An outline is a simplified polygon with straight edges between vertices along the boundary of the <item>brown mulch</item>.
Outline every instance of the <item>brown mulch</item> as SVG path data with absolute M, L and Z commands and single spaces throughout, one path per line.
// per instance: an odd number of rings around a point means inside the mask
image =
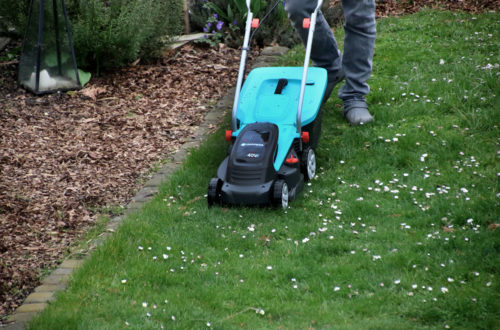
M 405 14 L 409 14 L 417 12 L 424 8 L 429 8 L 456 11 L 465 11 L 471 13 L 481 13 L 490 10 L 497 11 L 500 7 L 500 2 L 497 0 L 376 0 L 377 10 L 377 17 L 397 16 Z
M 85 89 L 72 93 L 55 94 L 38 97 L 16 87 L 17 62 L 0 63 L 0 320 L 13 311 L 38 284 L 43 269 L 52 268 L 67 254 L 70 246 L 96 222 L 96 210 L 105 205 L 125 205 L 139 188 L 139 179 L 144 178 L 155 163 L 173 153 L 191 136 L 207 110 L 206 104 L 221 97 L 235 83 L 239 58 L 239 51 L 226 48 L 215 50 L 186 46 L 181 51 L 168 54 L 156 64 L 133 66 L 91 81 Z M 383 17 L 413 13 L 425 7 L 467 11 L 474 13 L 500 9 L 498 0 L 377 0 L 377 17 Z
M 6 315 L 18 306 L 26 295 L 38 284 L 42 269 L 55 267 L 68 251 L 69 246 L 96 221 L 96 209 L 106 205 L 126 205 L 139 187 L 139 179 L 144 177 L 154 164 L 176 151 L 192 134 L 203 118 L 210 100 L 217 100 L 233 85 L 237 75 L 240 52 L 231 48 L 205 49 L 187 45 L 178 52 L 172 52 L 154 65 L 140 65 L 127 68 L 101 78 L 93 79 L 84 90 L 37 97 L 16 87 L 16 64 L 2 65 L 0 76 L 0 316 Z

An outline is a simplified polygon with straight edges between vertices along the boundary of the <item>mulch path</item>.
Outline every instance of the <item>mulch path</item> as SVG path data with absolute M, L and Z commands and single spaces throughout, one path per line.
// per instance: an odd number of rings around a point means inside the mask
M 20 305 L 25 297 L 39 284 L 42 269 L 54 268 L 68 252 L 71 245 L 95 224 L 98 211 L 103 206 L 126 205 L 140 187 L 139 180 L 144 178 L 156 163 L 174 152 L 193 134 L 203 117 L 211 100 L 217 100 L 235 83 L 240 51 L 223 47 L 218 50 L 199 48 L 188 45 L 163 57 L 157 64 L 132 66 L 91 81 L 85 89 L 75 92 L 55 94 L 38 97 L 19 89 L 16 84 L 17 62 L 0 63 L 0 321 Z M 378 0 L 376 16 L 381 17 L 411 13 L 427 7 L 466 11 L 476 13 L 488 10 L 499 10 L 499 3 L 495 0 L 451 0 L 438 3 L 434 0 Z

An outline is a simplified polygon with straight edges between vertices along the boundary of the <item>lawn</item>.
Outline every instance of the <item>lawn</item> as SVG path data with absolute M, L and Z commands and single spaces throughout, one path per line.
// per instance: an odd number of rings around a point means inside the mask
M 340 101 L 332 96 L 324 109 L 322 140 L 317 151 L 318 174 L 286 211 L 270 208 L 208 208 L 205 197 L 208 183 L 228 148 L 221 129 L 189 157 L 184 166 L 164 185 L 155 199 L 125 220 L 122 226 L 74 275 L 68 289 L 29 325 L 33 329 L 146 329 L 169 328 L 190 329 L 211 328 L 299 328 L 379 329 L 432 328 L 490 329 L 499 327 L 499 270 L 500 260 L 499 197 L 500 120 L 499 107 L 499 13 L 477 14 L 425 11 L 414 15 L 380 20 L 369 103 L 376 119 L 374 124 L 351 128 L 340 116 Z M 299 64 L 304 53 L 294 49 L 279 64 Z

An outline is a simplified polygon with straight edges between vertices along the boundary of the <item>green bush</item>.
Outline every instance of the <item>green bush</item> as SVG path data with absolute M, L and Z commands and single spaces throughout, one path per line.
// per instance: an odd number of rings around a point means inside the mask
M 206 25 L 208 17 L 210 16 L 210 10 L 204 6 L 205 0 L 188 0 L 189 10 L 189 14 L 191 28 L 197 31 L 201 31 L 204 26 Z
M 0 35 L 4 35 L 16 38 L 22 38 L 24 31 L 26 23 L 28 11 L 29 10 L 30 0 L 0 0 Z
M 125 65 L 140 57 L 146 60 L 156 57 L 172 35 L 178 34 L 182 29 L 181 21 L 182 5 L 182 0 L 115 0 L 111 1 L 93 0 L 72 0 L 68 3 L 73 21 L 72 26 L 74 42 L 79 65 L 88 69 L 98 71 L 104 69 L 105 70 Z
M 192 0 L 190 12 L 191 14 L 191 22 L 195 28 L 203 28 L 203 31 L 212 34 L 206 41 L 210 45 L 217 45 L 220 41 L 231 47 L 237 47 L 241 46 L 244 33 L 247 14 L 247 9 L 245 0 Z M 266 20 L 259 28 L 255 34 L 253 41 L 260 46 L 276 43 L 286 46 L 291 46 L 298 42 L 282 5 L 278 3 L 274 10 L 270 10 L 276 5 L 276 0 L 251 1 L 251 7 L 254 17 L 262 19 L 265 15 L 270 13 Z

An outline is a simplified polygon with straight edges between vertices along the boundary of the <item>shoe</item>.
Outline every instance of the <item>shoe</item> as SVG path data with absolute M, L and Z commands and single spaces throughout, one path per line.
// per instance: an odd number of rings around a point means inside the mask
M 330 75 L 329 73 L 329 80 L 328 80 L 324 95 L 323 102 L 324 103 L 327 101 L 336 85 L 342 81 L 345 77 L 343 70 L 341 70 L 336 74 L 338 75 Z
M 343 108 L 342 113 L 343 115 L 351 125 L 361 125 L 369 123 L 374 121 L 374 117 L 370 113 L 367 105 L 365 99 L 353 99 L 349 100 L 345 100 L 343 104 Z

